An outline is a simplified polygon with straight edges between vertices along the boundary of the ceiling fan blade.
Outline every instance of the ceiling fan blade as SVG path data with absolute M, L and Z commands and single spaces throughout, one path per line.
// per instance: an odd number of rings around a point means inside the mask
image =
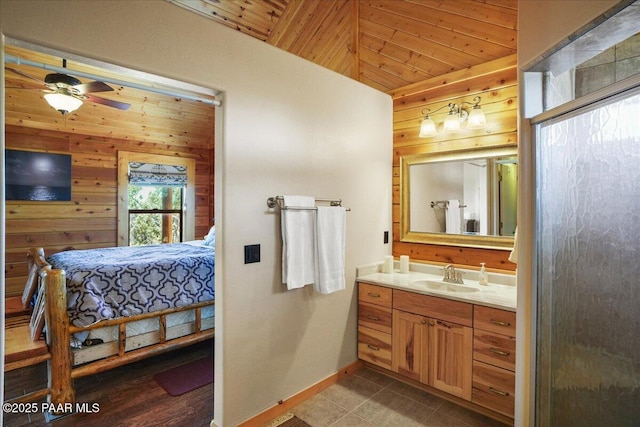
M 10 67 L 5 66 L 5 70 L 7 70 L 19 75 L 35 81 L 39 83 L 44 86 L 46 86 L 45 82 L 37 78 L 18 70 Z
M 103 98 L 91 95 L 84 95 L 83 98 L 89 101 L 103 105 L 113 107 L 122 110 L 128 110 L 131 104 L 124 103 Z
M 73 88 L 77 90 L 81 94 L 100 92 L 113 91 L 114 89 L 110 86 L 100 81 L 93 81 L 91 82 L 82 84 L 74 85 Z

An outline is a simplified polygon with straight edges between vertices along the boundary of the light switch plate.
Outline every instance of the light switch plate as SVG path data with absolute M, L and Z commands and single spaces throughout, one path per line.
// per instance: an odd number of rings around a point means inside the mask
M 260 262 L 260 244 L 254 244 L 250 245 L 244 245 L 244 263 L 246 264 Z

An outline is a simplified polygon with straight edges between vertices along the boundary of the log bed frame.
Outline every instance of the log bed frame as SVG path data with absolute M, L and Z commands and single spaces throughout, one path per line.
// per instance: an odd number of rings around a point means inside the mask
M 75 403 L 75 390 L 73 384 L 74 379 L 98 373 L 162 353 L 209 339 L 215 337 L 215 327 L 202 330 L 201 315 L 202 308 L 215 305 L 215 300 L 195 304 L 127 317 L 103 320 L 85 327 L 78 327 L 70 324 L 67 308 L 66 278 L 63 270 L 51 268 L 44 258 L 44 251 L 40 248 L 31 248 L 27 254 L 29 265 L 39 265 L 39 278 L 45 293 L 44 309 L 46 328 L 46 339 L 50 356 L 47 361 L 48 383 L 48 401 L 54 404 Z M 73 366 L 72 359 L 71 337 L 74 333 L 96 329 L 107 326 L 118 326 L 117 354 L 77 366 Z M 146 335 L 155 335 L 151 342 L 147 341 L 134 347 L 145 346 L 128 350 L 126 328 L 127 323 L 156 317 L 159 321 L 159 330 Z M 195 309 L 195 319 L 193 323 L 193 331 L 186 335 L 167 340 L 167 326 L 166 319 L 169 314 Z

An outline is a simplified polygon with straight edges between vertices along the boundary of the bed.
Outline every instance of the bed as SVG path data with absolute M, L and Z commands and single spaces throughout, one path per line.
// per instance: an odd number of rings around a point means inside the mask
M 32 319 L 46 318 L 46 338 L 52 358 L 48 364 L 50 401 L 57 404 L 75 402 L 73 379 L 96 373 L 214 337 L 215 301 L 214 271 L 215 265 L 215 249 L 202 241 L 146 246 L 63 251 L 48 257 L 44 262 L 40 258 L 36 264 L 41 265 L 38 295 Z M 30 257 L 43 257 L 42 249 L 28 251 Z

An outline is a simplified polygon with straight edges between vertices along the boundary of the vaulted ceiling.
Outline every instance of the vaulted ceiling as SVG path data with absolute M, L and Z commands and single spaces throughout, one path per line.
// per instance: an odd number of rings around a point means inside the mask
M 380 90 L 390 92 L 398 88 L 516 53 L 517 29 L 517 0 L 198 0 L 168 0 L 175 4 L 204 15 L 218 23 L 227 26 Z
M 514 54 L 516 47 L 516 28 L 517 0 L 194 0 L 168 0 L 173 3 L 205 14 L 212 19 L 212 25 L 225 25 L 375 88 L 393 94 L 395 89 Z M 134 111 L 142 115 L 142 119 L 132 122 L 118 109 L 89 103 L 73 115 L 62 116 L 44 102 L 42 89 L 47 89 L 32 78 L 42 81 L 49 71 L 23 64 L 8 64 L 24 75 L 11 71 L 5 72 L 7 124 L 51 127 L 61 130 L 82 127 L 85 119 L 95 124 L 90 130 L 125 139 L 131 130 L 124 126 L 118 135 L 114 134 L 114 124 L 126 121 L 131 126 L 138 126 L 146 141 L 166 140 L 167 133 L 177 140 L 197 139 L 208 132 L 213 108 L 207 108 L 202 120 L 187 134 L 179 130 L 160 126 L 176 126 L 175 121 L 161 123 L 161 112 L 167 109 L 170 117 L 189 117 L 203 107 L 200 103 L 179 97 L 164 96 L 121 85 L 114 85 L 114 91 L 100 93 L 100 97 L 132 104 L 127 117 Z M 8 45 L 4 52 L 23 59 L 60 67 L 63 58 Z M 123 80 L 132 80 L 119 73 L 85 66 L 71 61 L 70 69 Z M 157 85 L 148 81 L 133 81 L 143 86 Z

